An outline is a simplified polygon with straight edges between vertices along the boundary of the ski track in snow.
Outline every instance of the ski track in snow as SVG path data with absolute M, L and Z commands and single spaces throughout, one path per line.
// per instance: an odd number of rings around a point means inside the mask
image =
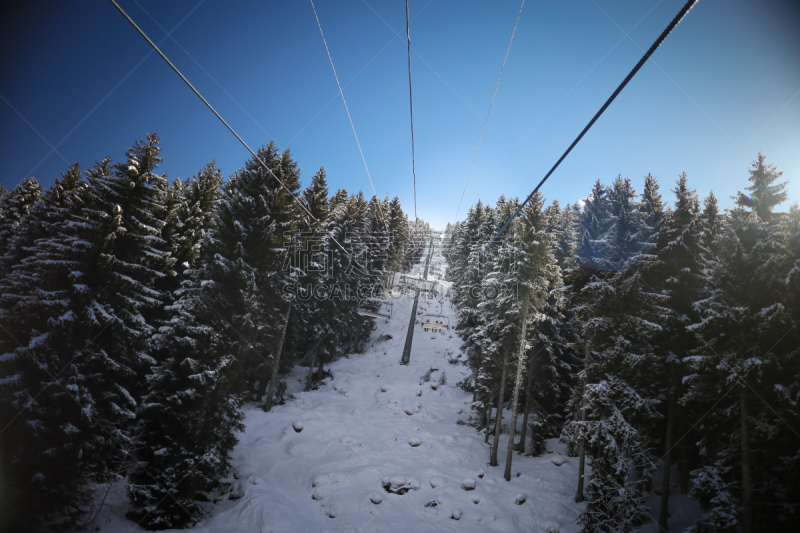
M 414 297 L 396 300 L 390 321 L 379 320 L 363 354 L 352 354 L 327 366 L 334 376 L 323 381 L 317 390 L 303 392 L 307 368 L 297 366 L 287 378 L 289 400 L 266 414 L 255 404 L 246 405 L 245 430 L 232 453 L 232 475 L 225 480 L 241 498 L 204 504 L 209 515 L 194 527 L 195 531 L 256 533 L 279 532 L 354 532 L 495 531 L 578 532 L 575 519 L 585 505 L 573 503 L 577 479 L 577 458 L 567 458 L 562 467 L 552 463 L 553 454 L 566 455 L 564 446 L 553 439 L 547 441 L 548 453 L 539 458 L 514 454 L 511 482 L 503 478 L 508 435 L 501 436 L 498 467 L 488 467 L 490 448 L 472 426 L 457 423 L 470 421 L 472 395 L 455 386 L 470 373 L 466 365 L 448 363 L 448 359 L 465 358 L 459 349 L 461 341 L 452 329 L 441 333 L 424 332 L 416 323 L 410 365 L 399 365 Z M 114 485 L 95 524 L 104 533 L 124 533 L 141 530 L 123 516 L 128 508 L 123 481 Z M 420 297 L 417 323 L 428 313 L 449 316 L 451 328 L 456 324 L 456 313 L 439 284 L 437 298 Z M 461 489 L 467 478 L 475 481 L 475 490 Z M 420 277 L 424 267 L 417 265 L 410 275 Z M 430 382 L 421 383 L 421 376 L 432 369 Z M 432 264 L 444 265 L 443 258 L 435 253 Z M 391 494 L 384 489 L 383 483 L 400 490 Z M 443 371 L 446 375 L 447 385 L 437 385 Z M 506 409 L 503 426 L 506 431 L 510 412 Z M 98 493 L 98 502 L 105 493 L 105 485 Z M 388 333 L 390 340 L 377 340 Z M 526 501 L 516 503 L 521 493 Z

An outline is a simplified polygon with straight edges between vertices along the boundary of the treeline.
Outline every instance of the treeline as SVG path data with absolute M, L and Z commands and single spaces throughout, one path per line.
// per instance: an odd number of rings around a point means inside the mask
M 660 496 L 659 530 L 668 531 L 670 486 L 678 481 L 680 494 L 689 494 L 701 504 L 704 514 L 691 529 L 693 533 L 791 530 L 800 510 L 800 306 L 800 209 L 795 203 L 786 214 L 772 211 L 789 197 L 782 175 L 759 154 L 749 171 L 751 184 L 735 197 L 736 207 L 721 213 L 713 193 L 701 201 L 682 173 L 671 192 L 671 207 L 665 207 L 657 180 L 649 174 L 638 197 L 629 179 L 618 176 L 609 187 L 597 182 L 583 204 L 545 207 L 537 194 L 510 226 L 505 237 L 470 270 L 454 290 L 459 307 L 459 329 L 474 377 L 461 386 L 474 391 L 479 429 L 494 439 L 490 460 L 496 466 L 503 404 L 525 415 L 522 427 L 515 431 L 516 415 L 510 421 L 511 434 L 522 433 L 518 444 L 510 437 L 505 476 L 509 479 L 512 447 L 524 452 L 527 430 L 532 454 L 542 453 L 544 438 L 560 437 L 578 457 L 581 474 L 588 460 L 592 471 L 585 490 L 589 504 L 578 519 L 585 532 L 634 531 L 651 518 L 644 499 L 652 489 Z M 456 282 L 520 204 L 501 196 L 494 208 L 477 203 L 464 221 L 448 227 L 449 278 Z M 583 478 L 578 478 L 577 502 L 584 499 Z M 661 473 L 661 484 L 653 488 L 654 474 Z
M 257 151 L 270 173 L 253 157 L 225 181 L 213 162 L 189 179 L 172 182 L 156 172 L 161 159 L 159 141 L 154 133 L 128 150 L 124 161 L 114 163 L 108 157 L 82 173 L 75 163 L 46 191 L 31 177 L 0 197 L 0 476 L 4 513 L 47 529 L 68 530 L 86 526 L 94 517 L 92 482 L 109 482 L 127 475 L 132 520 L 149 529 L 183 527 L 198 521 L 202 511 L 194 496 L 214 486 L 229 471 L 229 454 L 242 428 L 242 404 L 247 401 L 264 402 L 265 411 L 282 398 L 286 386 L 278 380 L 302 358 L 311 356 L 310 374 L 323 375 L 323 364 L 360 348 L 375 324 L 357 313 L 360 301 L 381 290 L 394 273 L 418 258 L 424 245 L 409 239 L 427 229 L 423 222 L 409 223 L 397 198 L 372 199 L 340 189 L 330 198 L 324 169 L 319 170 L 305 189 L 301 187 L 297 165 L 288 150 L 280 154 L 271 143 Z

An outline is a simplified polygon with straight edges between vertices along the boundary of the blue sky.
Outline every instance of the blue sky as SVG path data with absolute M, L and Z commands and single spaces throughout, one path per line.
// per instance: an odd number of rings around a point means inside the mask
M 691 186 L 704 196 L 713 189 L 725 207 L 733 205 L 729 197 L 747 185 L 747 168 L 760 150 L 785 174 L 792 201 L 800 199 L 800 13 L 797 1 L 700 0 L 542 189 L 546 199 L 568 203 L 585 196 L 596 178 L 608 183 L 618 174 L 630 177 L 640 192 L 645 173 L 657 175 L 667 200 L 679 172 L 687 171 Z M 47 186 L 74 160 L 85 168 L 107 155 L 118 160 L 134 141 L 155 130 L 163 139 L 164 172 L 171 178 L 190 176 L 214 158 L 226 177 L 240 167 L 249 155 L 107 1 L 21 3 L 4 17 L 0 61 L 0 183 L 10 188 L 30 174 Z M 321 165 L 326 168 L 331 189 L 372 192 L 309 1 L 255 2 L 117 0 L 253 148 L 273 140 L 282 148 L 289 147 L 301 167 L 304 184 Z M 682 6 L 682 0 L 526 0 L 459 216 L 479 198 L 493 203 L 499 195 L 526 196 Z M 438 226 L 453 221 L 520 4 L 518 0 L 411 0 L 410 5 L 416 147 L 417 213 Z M 399 0 L 314 0 L 376 191 L 399 196 L 407 213 L 414 217 L 404 3 Z

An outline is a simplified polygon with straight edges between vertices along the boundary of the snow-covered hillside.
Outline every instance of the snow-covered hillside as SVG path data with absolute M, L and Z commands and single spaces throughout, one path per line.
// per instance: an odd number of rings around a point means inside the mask
M 209 514 L 195 529 L 210 532 L 264 532 L 493 531 L 578 531 L 575 519 L 584 506 L 573 501 L 577 478 L 577 459 L 565 457 L 563 445 L 554 440 L 548 441 L 548 452 L 541 457 L 514 456 L 512 481 L 503 480 L 503 466 L 488 467 L 489 447 L 469 424 L 472 395 L 455 386 L 469 374 L 459 350 L 460 342 L 454 331 L 424 332 L 419 322 L 429 314 L 448 315 L 452 327 L 456 321 L 456 311 L 445 295 L 447 282 L 440 283 L 438 296 L 420 300 L 410 365 L 399 365 L 414 297 L 396 299 L 390 321 L 380 320 L 364 354 L 353 354 L 330 365 L 333 377 L 325 380 L 316 391 L 302 392 L 307 368 L 299 367 L 287 378 L 291 400 L 267 413 L 254 405 L 246 406 L 246 429 L 233 453 L 233 475 L 224 481 L 225 490 L 206 505 Z M 139 528 L 123 517 L 127 507 L 123 483 L 114 487 L 96 524 L 106 533 L 128 532 Z M 437 279 L 445 265 L 436 253 L 430 279 Z M 504 435 L 500 450 L 507 449 Z M 420 276 L 419 266 L 411 275 Z

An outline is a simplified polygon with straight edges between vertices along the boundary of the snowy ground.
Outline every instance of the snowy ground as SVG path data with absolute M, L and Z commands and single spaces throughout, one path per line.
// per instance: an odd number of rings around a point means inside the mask
M 543 457 L 526 457 L 515 453 L 510 483 L 502 479 L 507 438 L 501 438 L 500 467 L 488 467 L 489 447 L 468 423 L 472 396 L 455 386 L 470 373 L 460 362 L 459 340 L 453 331 L 426 334 L 417 322 L 409 366 L 399 365 L 414 298 L 395 301 L 391 321 L 380 320 L 364 354 L 353 354 L 330 365 L 333 377 L 324 381 L 316 391 L 302 392 L 307 368 L 298 367 L 287 379 L 293 399 L 266 414 L 254 405 L 246 406 L 246 430 L 233 452 L 232 488 L 219 502 L 206 504 L 210 515 L 195 527 L 198 531 L 263 533 L 268 532 L 513 531 L 574 532 L 580 528 L 573 522 L 584 506 L 573 501 L 577 480 L 577 459 L 565 457 L 563 446 L 552 439 Z M 96 523 L 104 533 L 120 533 L 140 529 L 123 517 L 127 508 L 123 483 L 114 486 Z M 457 315 L 440 286 L 439 297 L 419 300 L 418 323 L 427 313 L 448 315 L 453 326 Z M 445 270 L 442 258 L 434 254 L 433 272 Z M 430 370 L 430 382 L 420 380 Z M 446 385 L 437 384 L 446 373 Z M 474 491 L 461 488 L 474 483 Z M 421 276 L 419 266 L 412 275 Z

